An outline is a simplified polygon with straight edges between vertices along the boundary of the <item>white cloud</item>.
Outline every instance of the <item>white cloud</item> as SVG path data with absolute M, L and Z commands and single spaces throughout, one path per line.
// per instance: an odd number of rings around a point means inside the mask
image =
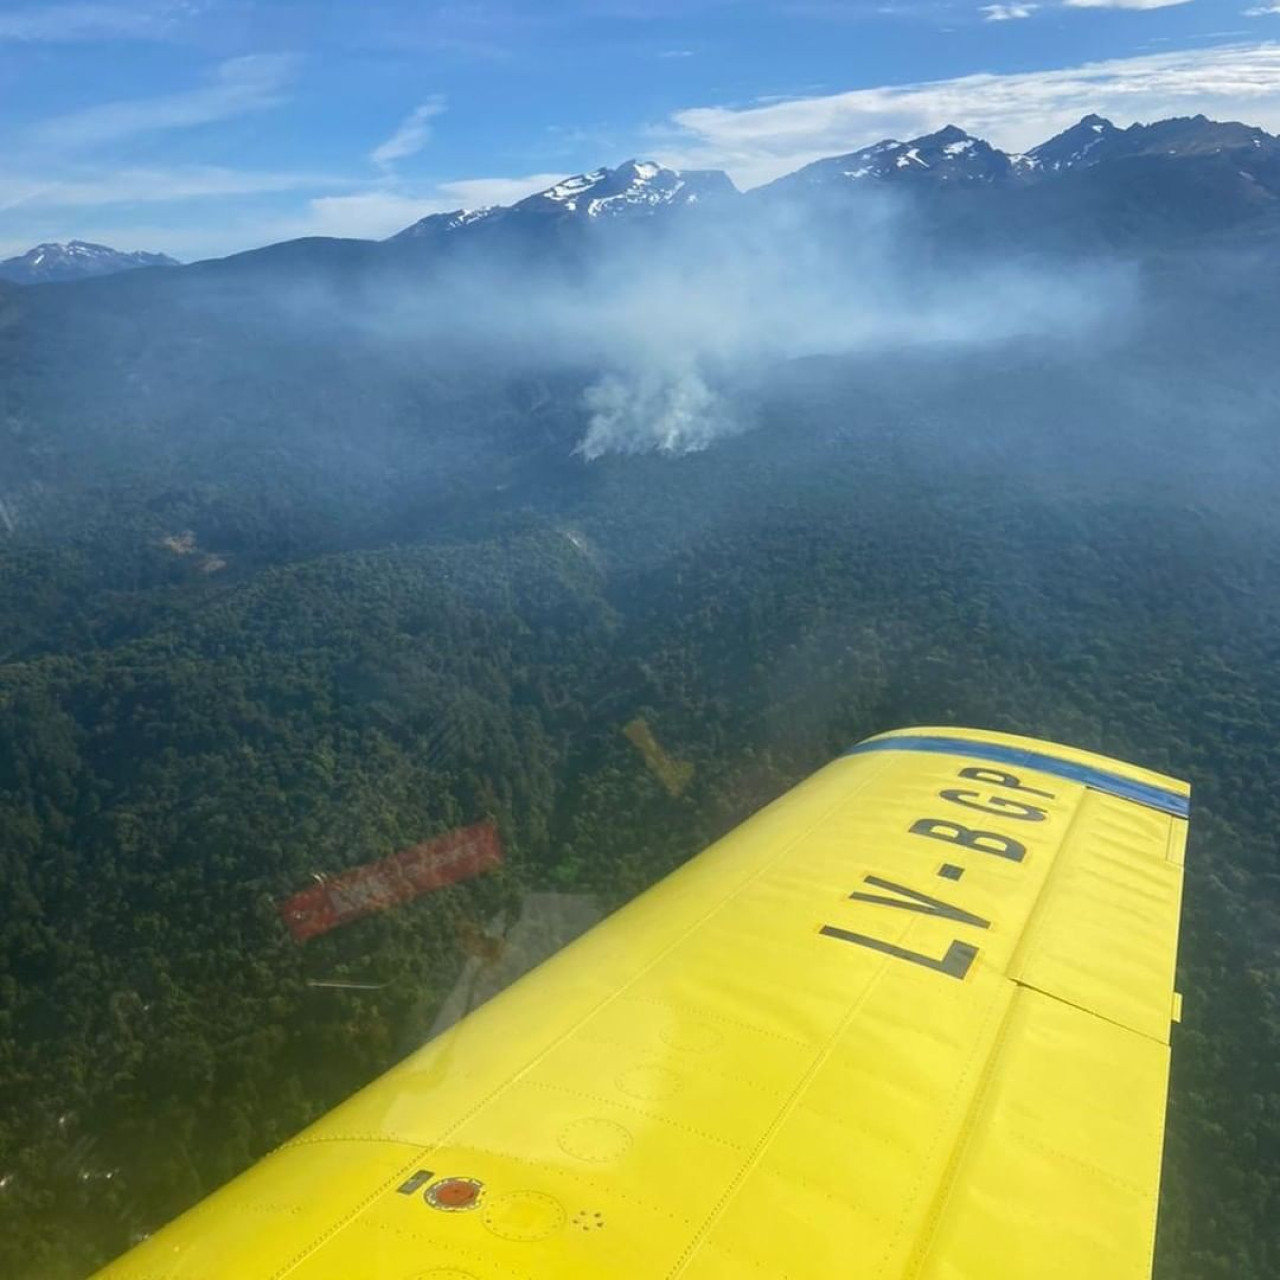
M 1280 3 L 1276 3 L 1271 5 L 1259 6 L 1250 8 L 1243 11 L 1244 16 L 1255 17 L 1271 15 L 1280 15 Z
M 172 5 L 89 3 L 74 3 L 16 9 L 0 15 L 0 41 L 31 42 L 72 42 L 130 38 L 159 38 L 167 28 Z
M 486 178 L 459 180 L 441 183 L 438 189 L 450 203 L 450 209 L 462 208 L 473 209 L 499 205 L 508 205 L 550 187 L 563 179 L 566 175 L 562 173 L 540 173 L 521 177 L 507 178 Z
M 397 161 L 408 157 L 420 151 L 431 138 L 431 120 L 440 115 L 446 110 L 444 100 L 438 97 L 431 99 L 415 108 L 401 123 L 393 134 L 370 153 L 370 159 L 379 167 L 388 168 Z
M 284 89 L 297 71 L 298 59 L 291 55 L 247 55 L 223 61 L 215 70 L 210 85 L 182 93 L 107 103 L 44 121 L 27 132 L 27 140 L 41 147 L 72 149 L 94 146 L 146 133 L 193 127 L 273 107 L 285 101 Z
M 309 201 L 305 213 L 271 228 L 271 239 L 311 236 L 330 236 L 342 238 L 383 239 L 431 214 L 510 203 L 549 186 L 560 180 L 562 174 L 538 174 L 520 178 L 480 178 L 440 183 L 430 191 L 414 194 L 383 189 L 317 197 Z
M 446 199 L 431 195 L 416 197 L 385 191 L 373 191 L 356 194 L 320 197 L 310 201 L 307 213 L 290 234 L 297 236 L 305 235 L 368 239 L 382 239 L 431 214 L 448 211 L 456 207 Z
M 822 157 L 841 154 L 886 137 L 909 138 L 953 122 L 1010 150 L 1022 150 L 1073 124 L 1084 114 L 1097 111 L 1121 124 L 1198 113 L 1242 120 L 1280 130 L 1280 44 L 1265 43 L 1183 51 L 1104 61 L 1059 70 L 1014 74 L 977 74 L 949 80 L 859 89 L 839 94 L 801 98 L 765 106 L 692 108 L 675 113 L 665 126 L 650 131 L 650 148 L 661 162 L 680 167 L 725 168 L 740 186 L 755 186 Z
M 1039 6 L 1035 4 L 1010 3 L 1006 4 L 995 3 L 980 7 L 980 11 L 985 15 L 984 20 L 990 22 L 1006 21 L 1029 18 Z
M 694 54 L 693 50 L 683 49 L 670 49 L 660 52 L 658 55 L 659 59 L 670 60 L 693 58 Z
M 1115 8 L 1135 10 L 1154 10 L 1189 3 L 1191 0 L 1062 0 L 1067 7 L 1086 8 Z
M 340 181 L 331 176 L 312 173 L 236 170 L 212 166 L 186 166 L 173 168 L 113 170 L 106 174 L 49 177 L 0 171 L 0 212 L 22 207 L 43 208 L 74 208 L 147 203 L 179 203 L 183 201 L 285 192 L 294 190 L 332 188 Z

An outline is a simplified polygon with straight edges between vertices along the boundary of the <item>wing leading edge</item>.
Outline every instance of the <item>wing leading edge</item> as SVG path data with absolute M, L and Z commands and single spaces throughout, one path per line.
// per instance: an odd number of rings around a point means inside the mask
M 397 1280 L 574 1277 L 857 1277 L 923 1280 L 1137 1280 L 1150 1275 L 1163 1130 L 1188 788 L 1182 782 L 1088 753 L 1007 735 L 923 728 L 870 740 L 825 768 L 102 1273 L 111 1280 L 375 1277 Z

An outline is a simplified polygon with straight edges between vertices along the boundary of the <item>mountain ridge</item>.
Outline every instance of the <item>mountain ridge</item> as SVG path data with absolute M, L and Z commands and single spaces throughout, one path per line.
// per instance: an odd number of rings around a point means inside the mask
M 143 251 L 125 252 L 100 244 L 78 240 L 66 242 L 42 242 L 23 254 L 0 261 L 0 279 L 19 284 L 50 283 L 100 277 L 148 267 L 174 267 L 183 265 L 168 255 Z
M 1101 116 L 1091 113 L 1069 128 L 1022 153 L 1006 152 L 951 123 L 938 131 L 908 140 L 887 139 L 844 155 L 823 158 L 754 190 L 785 189 L 797 183 L 840 176 L 848 179 L 918 177 L 926 171 L 934 181 L 966 180 L 1032 182 L 1049 181 L 1068 172 L 1128 158 L 1151 156 L 1180 159 L 1234 152 L 1257 152 L 1280 159 L 1280 139 L 1256 127 L 1233 122 L 1212 121 L 1203 116 L 1174 117 L 1147 124 L 1136 123 L 1123 129 Z M 975 166 L 974 157 L 982 157 L 983 163 Z
M 1092 237 L 1107 247 L 1225 231 L 1244 222 L 1269 227 L 1264 215 L 1274 215 L 1280 231 L 1280 139 L 1255 126 L 1196 115 L 1121 127 L 1092 112 L 1075 124 L 1024 152 L 1007 152 L 953 124 L 905 141 L 889 138 L 840 155 L 825 157 L 760 186 L 742 192 L 721 169 L 675 169 L 641 158 L 567 177 L 512 204 L 433 213 L 381 240 L 312 238 L 271 243 L 198 265 L 207 269 L 222 261 L 242 268 L 256 262 L 312 262 L 329 252 L 351 256 L 355 248 L 394 267 L 398 254 L 435 253 L 465 245 L 525 252 L 599 227 L 660 226 L 665 219 L 750 211 L 784 200 L 829 204 L 880 189 L 925 201 L 943 234 L 1031 237 L 1087 241 Z M 67 245 L 45 244 L 0 264 L 0 279 L 23 285 L 115 275 L 144 266 L 179 266 L 164 254 L 126 253 L 74 240 Z
M 1103 220 L 1133 220 L 1128 207 L 1142 199 L 1144 183 L 1166 203 L 1194 205 L 1189 230 L 1216 230 L 1269 209 L 1280 215 L 1280 138 L 1244 123 L 1212 121 L 1201 114 L 1121 127 L 1091 112 L 1075 124 L 1023 153 L 1007 152 L 953 124 L 908 140 L 884 139 L 848 153 L 822 158 L 761 186 L 741 192 L 722 170 L 677 170 L 643 159 L 572 176 L 511 205 L 431 215 L 390 237 L 388 243 L 428 239 L 440 244 L 536 222 L 557 226 L 653 220 L 698 208 L 747 209 L 783 199 L 820 199 L 879 188 L 944 199 L 966 192 L 1005 206 L 995 210 L 1024 232 L 1042 214 L 1050 225 L 1062 216 L 1050 206 L 1060 202 L 1076 218 L 1094 211 Z M 1205 209 L 1205 184 L 1218 186 L 1221 199 L 1215 216 Z
M 413 239 L 498 223 L 514 217 L 527 216 L 550 220 L 607 220 L 693 206 L 705 201 L 732 200 L 742 195 L 727 174 L 719 170 L 675 170 L 653 162 L 633 158 L 612 169 L 605 167 L 568 177 L 509 206 L 491 206 L 475 210 L 463 209 L 431 215 L 391 236 L 390 240 Z

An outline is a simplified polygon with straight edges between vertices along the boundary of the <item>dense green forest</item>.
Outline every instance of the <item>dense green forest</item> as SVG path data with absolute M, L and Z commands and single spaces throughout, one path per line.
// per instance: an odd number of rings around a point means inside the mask
M 460 933 L 530 887 L 586 888 L 620 903 L 852 740 L 895 725 L 972 723 L 1078 742 L 1193 778 L 1196 790 L 1181 979 L 1188 1007 L 1176 1044 L 1159 1275 L 1242 1279 L 1274 1275 L 1280 1194 L 1280 1011 L 1273 951 L 1280 929 L 1271 738 L 1277 712 L 1272 550 L 1222 533 L 1205 511 L 1018 501 L 979 504 L 980 480 L 954 484 L 903 524 L 879 467 L 833 448 L 824 478 L 778 490 L 778 469 L 738 446 L 736 509 L 678 547 L 663 543 L 722 456 L 609 462 L 571 517 L 505 512 L 481 536 L 325 553 L 265 567 L 204 569 L 195 557 L 152 545 L 132 591 L 111 582 L 100 545 L 5 546 L 5 576 L 27 601 L 4 621 L 20 650 L 0 671 L 0 828 L 4 903 L 0 1269 L 15 1276 L 76 1277 L 285 1137 L 413 1046 L 461 965 Z M 433 896 L 298 948 L 281 928 L 273 902 L 320 871 L 367 860 L 486 813 L 498 817 L 510 857 L 502 874 Z M 680 798 L 663 789 L 619 730 L 638 713 L 695 774 Z M 308 989 L 317 975 L 387 983 L 373 993 Z M 143 517 L 120 523 L 117 559 L 138 556 Z M 647 521 L 649 555 L 636 552 L 638 520 Z
M 466 957 L 466 938 L 535 889 L 567 889 L 622 903 L 853 741 L 907 724 L 969 724 L 1070 742 L 1192 779 L 1195 793 L 1180 971 L 1186 1006 L 1175 1049 L 1157 1273 L 1161 1280 L 1269 1280 L 1280 1272 L 1280 804 L 1275 725 L 1280 722 L 1280 526 L 1272 515 L 1277 387 L 1243 381 L 1262 339 L 1188 356 L 1225 303 L 1112 360 L 1104 389 L 1094 356 L 1047 347 L 873 361 L 801 361 L 738 385 L 741 432 L 689 456 L 574 456 L 584 419 L 578 373 L 471 375 L 385 353 L 371 368 L 355 338 L 336 365 L 315 342 L 256 352 L 232 377 L 194 354 L 209 334 L 158 321 L 127 360 L 90 294 L 71 321 L 37 295 L 20 324 L 0 319 L 0 637 L 0 1274 L 26 1280 L 76 1280 L 246 1165 L 420 1043 Z M 508 856 L 501 870 L 297 946 L 282 927 L 275 904 L 319 874 L 363 863 L 485 815 L 497 820 Z M 623 731 L 639 716 L 692 780 L 673 796 Z M 313 989 L 315 979 L 363 982 L 374 990 Z M 101 344 L 101 367 L 72 367 Z

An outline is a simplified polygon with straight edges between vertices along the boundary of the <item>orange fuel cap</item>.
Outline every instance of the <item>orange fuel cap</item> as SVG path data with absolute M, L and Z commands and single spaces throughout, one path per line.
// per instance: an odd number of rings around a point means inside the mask
M 455 1212 L 473 1209 L 478 1204 L 484 1184 L 477 1179 L 451 1177 L 438 1180 L 426 1189 L 425 1200 L 431 1207 L 445 1211 Z

